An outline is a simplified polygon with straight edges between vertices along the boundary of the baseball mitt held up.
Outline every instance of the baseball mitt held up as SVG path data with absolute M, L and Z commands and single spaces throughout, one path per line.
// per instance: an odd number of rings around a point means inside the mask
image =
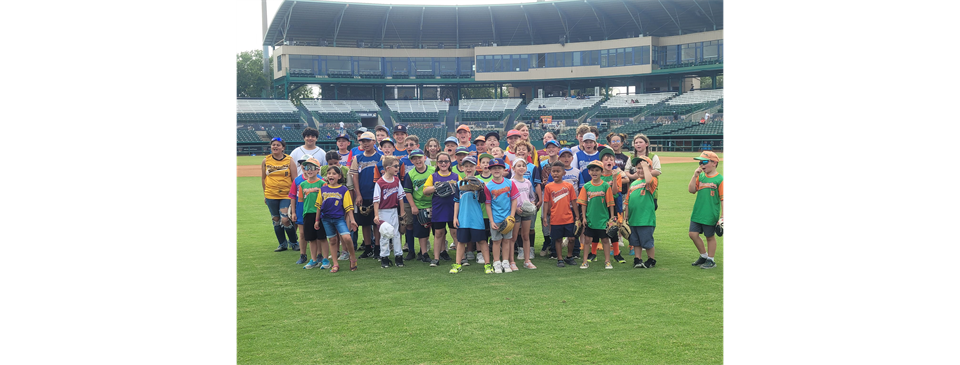
M 435 196 L 443 198 L 448 197 L 453 195 L 456 191 L 455 183 L 451 181 L 446 182 L 442 182 L 435 185 Z

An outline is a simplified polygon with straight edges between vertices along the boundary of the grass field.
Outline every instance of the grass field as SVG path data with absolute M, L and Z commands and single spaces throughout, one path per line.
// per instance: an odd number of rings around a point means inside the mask
M 345 261 L 340 273 L 332 274 L 325 270 L 303 270 L 294 251 L 271 252 L 277 245 L 257 177 L 238 177 L 237 218 L 237 362 L 244 364 L 345 363 L 365 364 L 382 363 L 554 364 L 559 363 L 636 364 L 714 364 L 723 363 L 723 238 L 718 238 L 717 269 L 703 270 L 690 265 L 699 255 L 686 233 L 695 196 L 685 191 L 696 163 L 663 164 L 655 238 L 658 264 L 654 269 L 633 269 L 628 247 L 623 253 L 628 264 L 614 264 L 614 270 L 604 270 L 602 261 L 583 271 L 576 267 L 556 268 L 556 261 L 536 255 L 538 269 L 506 274 L 483 274 L 482 266 L 474 263 L 458 275 L 447 274 L 451 261 L 433 269 L 423 262 L 410 262 L 403 268 L 380 269 L 378 260 L 360 259 L 358 272 L 350 272 Z M 238 164 L 259 164 L 263 157 L 238 157 Z M 666 156 L 694 156 L 698 153 L 662 153 Z M 543 240 L 538 228 L 538 248 Z

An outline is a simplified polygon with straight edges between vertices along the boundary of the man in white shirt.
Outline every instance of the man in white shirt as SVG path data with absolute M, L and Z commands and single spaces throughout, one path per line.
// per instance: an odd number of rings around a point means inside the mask
M 297 148 L 290 154 L 293 161 L 297 161 L 301 160 L 301 156 L 308 155 L 313 156 L 322 165 L 327 165 L 325 156 L 326 152 L 321 148 L 315 145 L 319 137 L 319 130 L 309 127 L 302 132 L 305 144 Z M 297 165 L 297 175 L 293 177 L 294 179 L 298 176 L 302 175 L 303 171 L 302 168 L 298 162 Z

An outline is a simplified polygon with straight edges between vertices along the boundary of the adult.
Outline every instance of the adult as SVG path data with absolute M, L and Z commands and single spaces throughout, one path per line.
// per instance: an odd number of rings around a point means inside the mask
M 651 173 L 654 177 L 658 177 L 662 174 L 661 167 L 661 163 L 658 156 L 655 154 L 651 155 L 648 148 L 650 143 L 649 138 L 643 134 L 636 134 L 633 140 L 634 156 L 645 156 L 651 159 L 650 169 Z M 627 174 L 631 181 L 635 180 L 639 178 L 639 173 L 635 172 L 637 168 L 635 164 L 629 170 Z M 659 183 L 657 188 L 654 192 L 655 211 L 658 207 L 657 202 L 658 197 Z
M 340 126 L 339 134 L 341 134 L 345 133 L 345 126 L 343 122 L 341 122 L 343 121 L 339 122 L 339 128 Z
M 316 145 L 319 135 L 319 131 L 311 127 L 308 127 L 301 133 L 304 140 L 305 144 L 292 151 L 290 155 L 294 162 L 307 159 L 302 157 L 308 155 L 318 160 L 322 166 L 327 164 L 325 160 L 326 152 L 321 148 Z M 303 170 L 299 163 L 296 163 L 296 170 L 297 172 L 294 178 L 303 174 Z
M 456 136 L 458 143 L 458 147 L 462 147 L 467 148 L 471 155 L 476 155 L 477 149 L 475 145 L 472 145 L 471 140 L 472 135 L 469 126 L 462 124 L 456 129 Z
M 295 227 L 288 214 L 290 200 L 288 196 L 293 180 L 292 172 L 297 169 L 296 162 L 288 155 L 284 153 L 287 144 L 280 137 L 272 139 L 270 144 L 271 154 L 265 157 L 261 165 L 261 181 L 266 204 L 271 215 L 275 233 L 279 244 L 275 252 L 287 251 L 287 246 L 297 246 L 298 240 Z M 286 232 L 286 241 L 283 233 Z

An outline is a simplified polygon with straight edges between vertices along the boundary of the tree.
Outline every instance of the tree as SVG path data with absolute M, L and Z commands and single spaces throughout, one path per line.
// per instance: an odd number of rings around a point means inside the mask
M 708 89 L 713 88 L 713 78 L 709 77 L 701 77 L 700 80 L 700 89 Z M 723 75 L 719 75 L 715 77 L 717 81 L 717 88 L 723 88 Z
M 302 85 L 288 93 L 290 101 L 297 105 L 301 105 L 301 99 L 314 99 L 313 90 L 310 85 Z
M 272 60 L 270 60 L 270 66 L 271 74 L 270 78 L 263 74 L 263 55 L 262 50 L 254 50 L 237 54 L 237 97 L 265 97 L 264 93 L 267 88 L 272 77 Z

